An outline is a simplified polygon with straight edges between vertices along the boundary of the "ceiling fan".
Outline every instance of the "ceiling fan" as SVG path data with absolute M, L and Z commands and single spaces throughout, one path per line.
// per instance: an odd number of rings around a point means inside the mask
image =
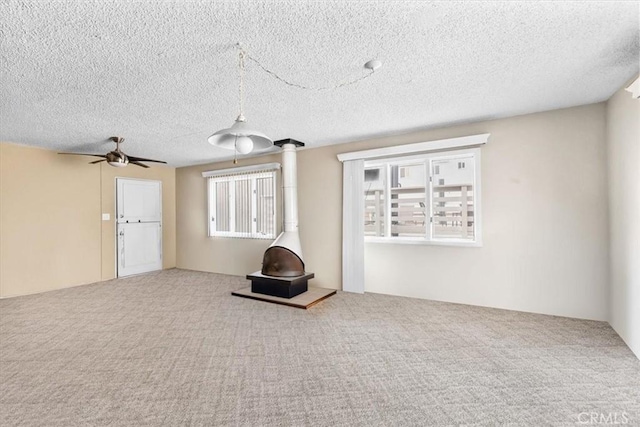
M 163 161 L 131 156 L 127 156 L 124 152 L 120 150 L 120 144 L 124 142 L 124 138 L 120 137 L 111 137 L 110 140 L 116 143 L 116 149 L 105 154 L 68 153 L 59 153 L 57 154 L 74 155 L 81 155 L 99 157 L 103 159 L 90 162 L 91 165 L 105 161 L 110 165 L 116 167 L 125 167 L 129 164 L 133 164 L 145 168 L 149 168 L 149 166 L 140 162 L 153 162 L 167 164 Z

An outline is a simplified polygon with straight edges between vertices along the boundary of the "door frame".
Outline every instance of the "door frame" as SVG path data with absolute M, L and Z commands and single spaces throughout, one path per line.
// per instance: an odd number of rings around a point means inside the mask
M 114 259 L 115 279 L 122 278 L 119 276 L 118 261 L 118 248 L 119 250 L 118 235 L 118 179 L 136 181 L 157 182 L 160 186 L 160 218 L 161 238 L 160 255 L 162 263 L 162 270 L 164 267 L 164 238 L 163 215 L 163 184 L 161 179 L 136 178 L 123 176 L 116 176 L 114 179 L 114 224 L 112 232 L 115 238 L 114 251 Z M 122 276 L 125 277 L 132 277 L 130 276 Z

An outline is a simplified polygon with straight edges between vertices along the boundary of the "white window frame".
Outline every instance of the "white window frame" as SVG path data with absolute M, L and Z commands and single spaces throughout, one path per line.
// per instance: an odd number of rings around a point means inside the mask
M 403 244 L 481 247 L 482 243 L 481 160 L 481 148 L 470 148 L 447 151 L 432 152 L 418 155 L 411 155 L 365 161 L 365 169 L 380 167 L 385 167 L 385 201 L 386 207 L 384 228 L 386 236 L 364 236 L 365 242 Z M 445 159 L 468 158 L 471 154 L 474 158 L 475 165 L 473 186 L 474 208 L 474 240 L 455 238 L 433 238 L 433 184 L 432 173 L 432 161 Z M 408 164 L 414 165 L 423 162 L 425 169 L 425 188 L 428 193 L 425 202 L 425 210 L 428 220 L 425 225 L 425 235 L 421 237 L 410 237 L 390 236 L 390 226 L 392 219 L 389 213 L 391 209 L 390 184 L 389 174 L 391 166 L 400 166 Z
M 202 176 L 208 179 L 207 187 L 208 225 L 208 237 L 214 237 L 265 239 L 274 239 L 277 233 L 277 195 L 276 191 L 277 171 L 281 166 L 276 163 L 271 164 L 213 171 L 203 172 Z M 262 234 L 257 231 L 257 180 L 262 178 L 272 178 L 273 210 L 272 229 L 274 234 Z M 252 227 L 250 232 L 235 232 L 235 213 L 236 208 L 235 197 L 235 182 L 241 180 L 251 180 L 251 210 L 250 214 Z M 217 223 L 216 212 L 217 191 L 216 184 L 220 182 L 229 182 L 229 227 L 231 231 L 219 231 L 214 227 Z

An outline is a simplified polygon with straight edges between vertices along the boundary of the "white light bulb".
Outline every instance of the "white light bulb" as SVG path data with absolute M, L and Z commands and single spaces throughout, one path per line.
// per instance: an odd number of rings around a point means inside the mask
M 235 143 L 235 147 L 238 153 L 242 154 L 246 154 L 250 153 L 253 149 L 253 142 L 250 137 L 244 136 L 238 136 Z

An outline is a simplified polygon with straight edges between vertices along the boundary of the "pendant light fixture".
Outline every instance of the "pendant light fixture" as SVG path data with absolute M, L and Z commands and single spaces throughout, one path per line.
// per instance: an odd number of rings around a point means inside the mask
M 240 80 L 239 85 L 239 114 L 234 124 L 229 128 L 223 129 L 216 132 L 207 139 L 211 145 L 232 150 L 240 154 L 247 154 L 253 151 L 258 151 L 267 149 L 273 146 L 273 141 L 264 134 L 250 128 L 244 115 L 244 82 L 245 60 L 245 52 L 238 44 L 238 64 Z

